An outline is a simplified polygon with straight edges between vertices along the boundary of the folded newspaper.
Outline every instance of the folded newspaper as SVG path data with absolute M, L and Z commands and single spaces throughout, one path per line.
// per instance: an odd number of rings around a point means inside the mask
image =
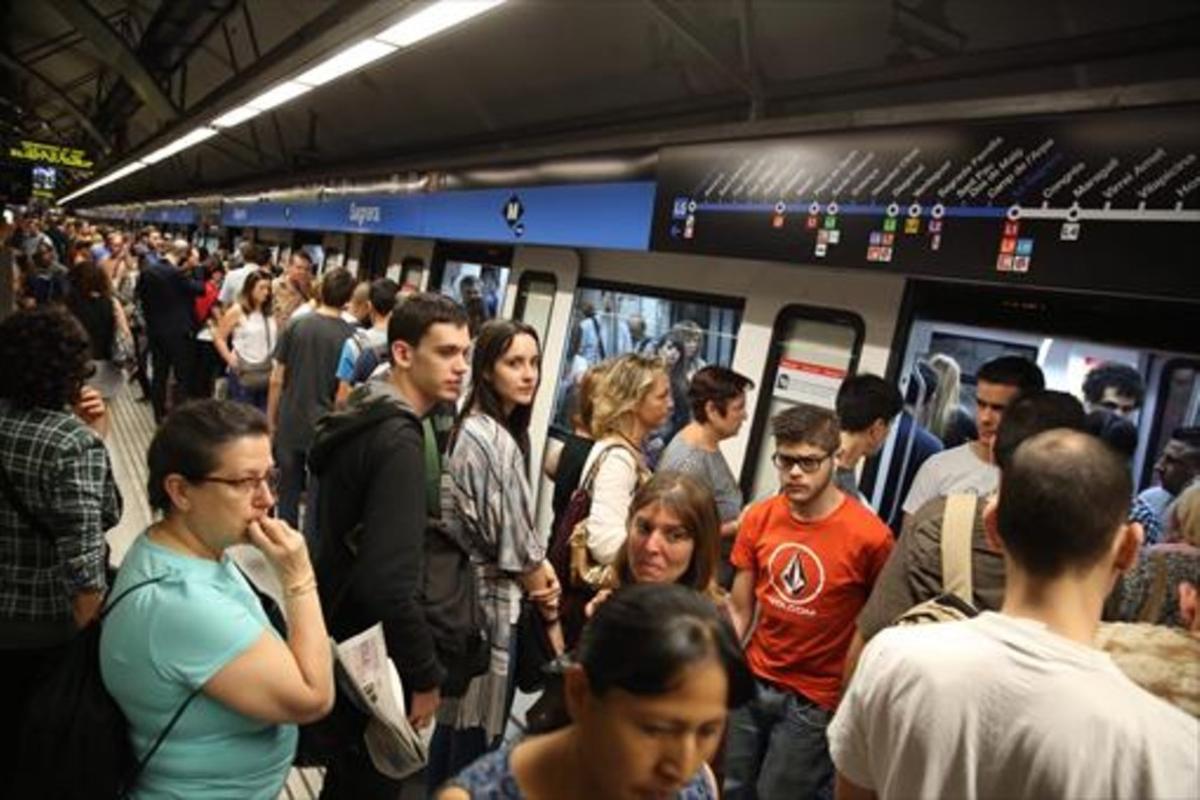
M 422 769 L 428 760 L 428 741 L 412 727 L 407 718 L 401 681 L 393 663 L 387 654 L 382 624 L 378 624 L 337 645 L 335 649 L 342 688 L 361 710 L 370 716 L 364 737 L 372 763 L 381 773 L 398 781 Z

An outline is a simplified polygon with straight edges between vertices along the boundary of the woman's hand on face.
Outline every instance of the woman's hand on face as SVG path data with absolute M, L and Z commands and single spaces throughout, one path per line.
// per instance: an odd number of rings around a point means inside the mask
M 263 553 L 273 565 L 285 589 L 310 579 L 313 573 L 305 539 L 302 535 L 283 520 L 267 517 L 249 523 L 248 534 L 251 543 Z
M 108 430 L 108 421 L 106 405 L 102 396 L 96 389 L 85 385 L 80 392 L 80 396 L 74 407 L 75 414 L 86 424 L 102 436 L 106 435 Z

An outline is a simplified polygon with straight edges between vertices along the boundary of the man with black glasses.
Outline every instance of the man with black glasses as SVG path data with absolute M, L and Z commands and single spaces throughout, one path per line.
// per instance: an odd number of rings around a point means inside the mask
M 746 658 L 760 685 L 758 699 L 731 714 L 725 769 L 725 796 L 731 798 L 809 798 L 828 793 L 834 773 L 824 733 L 840 695 L 843 664 L 853 631 L 853 624 L 894 544 L 890 530 L 867 507 L 840 491 L 834 482 L 834 457 L 840 446 L 840 428 L 834 412 L 809 405 L 796 405 L 771 419 L 776 448 L 773 459 L 779 475 L 780 493 L 745 510 L 731 558 L 737 571 L 731 595 L 734 621 L 746 645 Z

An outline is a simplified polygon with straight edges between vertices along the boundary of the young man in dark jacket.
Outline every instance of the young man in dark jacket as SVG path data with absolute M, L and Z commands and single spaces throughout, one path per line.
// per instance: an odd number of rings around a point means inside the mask
M 440 403 L 456 401 L 463 388 L 468 369 L 467 352 L 470 345 L 465 311 L 451 300 L 436 294 L 424 293 L 411 296 L 394 311 L 387 330 L 392 367 L 388 376 L 365 383 L 352 392 L 344 409 L 320 419 L 310 455 L 310 466 L 320 477 L 318 579 L 330 634 L 340 641 L 382 621 L 389 654 L 400 674 L 410 719 L 419 730 L 431 721 L 441 699 L 440 690 L 448 668 L 440 661 L 423 595 L 427 524 L 433 510 L 427 506 L 426 453 L 421 421 Z M 421 774 L 398 782 L 374 770 L 360 736 L 353 736 L 335 756 L 326 773 L 322 797 L 393 798 L 413 785 L 424 785 Z

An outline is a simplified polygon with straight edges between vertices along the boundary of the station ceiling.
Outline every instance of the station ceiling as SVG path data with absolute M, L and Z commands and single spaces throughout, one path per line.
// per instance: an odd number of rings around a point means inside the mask
M 840 119 L 849 127 L 864 109 L 983 100 L 1000 104 L 1008 97 L 1200 78 L 1200 6 L 1192 0 L 511 0 L 487 14 L 309 93 L 87 196 L 87 204 L 248 190 L 417 171 L 452 170 L 566 156 L 645 150 L 706 129 L 733 138 L 773 120 Z M 85 149 L 98 165 L 96 175 L 190 130 L 343 46 L 390 24 L 422 4 L 393 0 L 17 0 L 0 7 L 0 140 L 29 139 Z

